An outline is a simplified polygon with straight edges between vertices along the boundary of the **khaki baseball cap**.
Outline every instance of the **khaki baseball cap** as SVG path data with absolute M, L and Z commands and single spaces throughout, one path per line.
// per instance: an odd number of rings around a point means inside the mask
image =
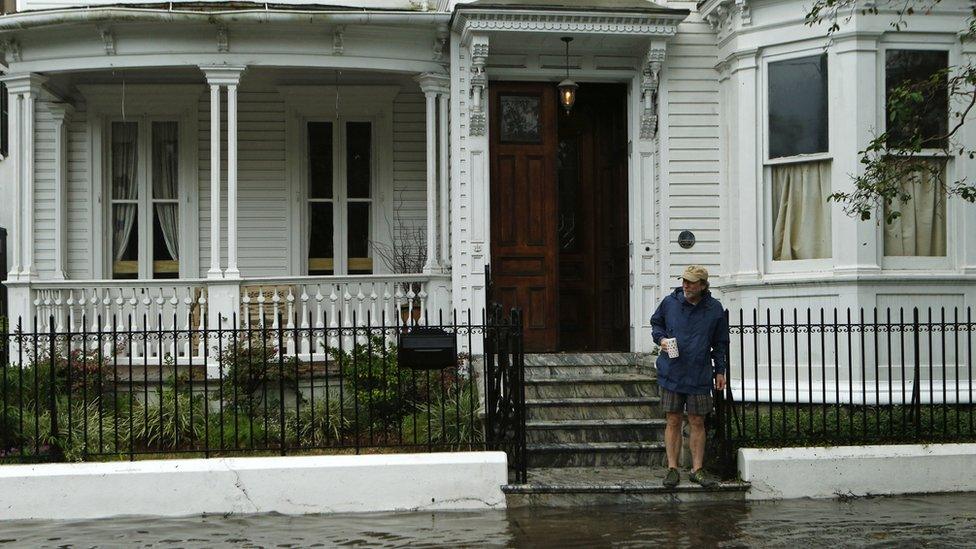
M 709 274 L 706 268 L 699 265 L 689 265 L 684 270 L 681 276 L 681 278 L 690 282 L 707 281 Z

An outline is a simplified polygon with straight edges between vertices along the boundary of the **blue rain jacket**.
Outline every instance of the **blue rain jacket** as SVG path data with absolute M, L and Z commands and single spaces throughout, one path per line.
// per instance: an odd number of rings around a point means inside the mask
M 665 297 L 651 317 L 653 339 L 658 345 L 663 338 L 676 338 L 679 356 L 673 360 L 663 349 L 656 361 L 659 385 L 673 392 L 688 394 L 707 394 L 712 391 L 714 374 L 726 374 L 728 366 L 729 332 L 728 321 L 722 304 L 706 290 L 697 305 L 693 305 L 685 299 L 683 290 L 679 287 L 671 294 Z

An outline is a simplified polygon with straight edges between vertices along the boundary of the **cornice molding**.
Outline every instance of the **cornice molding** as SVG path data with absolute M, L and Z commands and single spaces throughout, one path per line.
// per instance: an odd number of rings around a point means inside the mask
M 525 10 L 488 10 L 462 9 L 457 12 L 453 24 L 454 31 L 461 34 L 462 43 L 467 43 L 471 34 L 489 32 L 537 32 L 670 37 L 676 34 L 678 24 L 688 16 L 686 12 L 677 10 L 673 13 L 655 14 L 559 11 Z
M 739 29 L 752 25 L 751 0 L 709 0 L 702 5 L 700 12 L 702 17 L 718 35 L 720 39 Z

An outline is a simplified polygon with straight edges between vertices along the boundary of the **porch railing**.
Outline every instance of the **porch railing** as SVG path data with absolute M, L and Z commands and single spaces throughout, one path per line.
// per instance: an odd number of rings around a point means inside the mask
M 727 390 L 717 396 L 717 436 L 725 472 L 734 473 L 736 448 L 748 446 L 768 447 L 818 445 L 951 442 L 976 442 L 976 399 L 973 374 L 973 350 L 976 328 L 971 309 L 815 310 L 740 313 L 732 318 L 730 365 Z
M 80 331 L 83 325 L 89 332 L 101 330 L 163 332 L 201 330 L 208 324 L 214 330 L 220 322 L 226 328 L 279 328 L 279 318 L 286 330 L 337 328 L 359 325 L 421 325 L 451 322 L 450 276 L 435 274 L 410 274 L 406 275 L 374 275 L 227 279 L 34 281 L 29 283 L 31 314 L 20 316 L 16 310 L 10 319 L 11 331 L 38 333 Z M 162 356 L 179 361 L 203 357 L 203 350 L 200 344 L 169 346 L 135 344 L 122 350 L 124 356 L 154 360 Z M 301 334 L 299 340 L 288 336 L 287 353 L 324 352 L 324 343 Z M 239 323 L 236 327 L 229 324 L 234 317 Z M 237 287 L 227 294 L 227 286 Z M 211 291 L 219 285 L 221 292 Z

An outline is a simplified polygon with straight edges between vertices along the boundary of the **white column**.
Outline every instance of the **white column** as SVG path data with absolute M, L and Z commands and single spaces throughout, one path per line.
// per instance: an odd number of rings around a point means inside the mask
M 211 234 L 210 243 L 211 266 L 207 274 L 209 278 L 222 278 L 220 262 L 221 249 L 220 242 L 220 120 L 220 84 L 210 83 L 210 148 L 211 152 L 210 161 L 211 194 L 210 199 L 211 204 L 210 211 Z
M 48 107 L 55 121 L 55 186 L 55 249 L 53 278 L 62 280 L 66 279 L 66 260 L 67 244 L 66 240 L 67 228 L 67 134 L 65 127 L 68 116 L 72 110 L 71 106 L 66 103 L 53 103 Z
M 439 198 L 440 226 L 439 232 L 440 240 L 440 251 L 439 256 L 441 269 L 446 272 L 451 266 L 450 250 L 449 201 L 449 105 L 450 94 L 446 92 L 441 92 L 438 98 L 439 106 L 439 185 L 440 189 Z
M 227 116 L 228 150 L 227 154 L 228 208 L 228 226 L 227 233 L 228 261 L 225 278 L 240 278 L 240 273 L 238 267 L 238 233 L 237 228 L 238 224 L 237 215 L 237 150 L 238 146 L 237 139 L 237 84 L 228 84 L 227 89 Z
M 438 240 L 437 206 L 438 180 L 437 160 L 438 156 L 437 131 L 437 95 L 447 90 L 448 79 L 446 75 L 431 73 L 423 73 L 416 78 L 426 98 L 426 161 L 427 225 L 427 257 L 424 268 L 425 273 L 435 272 L 440 268 Z
M 211 265 L 207 277 L 212 279 L 227 278 L 237 279 L 240 275 L 237 263 L 238 252 L 237 247 L 237 89 L 242 74 L 246 68 L 242 66 L 201 66 L 211 90 Z M 228 163 L 227 168 L 228 204 L 228 263 L 226 271 L 222 271 L 220 258 L 221 252 L 220 229 L 220 143 L 220 86 L 227 86 L 228 115 L 227 128 Z
M 833 37 L 835 56 L 827 55 L 830 73 L 846 77 L 829 79 L 829 101 L 831 118 L 838 123 L 830 125 L 830 148 L 833 157 L 831 171 L 831 188 L 835 191 L 854 192 L 853 177 L 864 172 L 858 151 L 864 150 L 871 140 L 878 123 L 876 106 L 878 97 L 876 77 L 879 34 L 859 32 L 855 35 L 837 36 Z M 878 233 L 875 219 L 864 221 L 845 214 L 840 203 L 831 202 L 832 243 L 835 273 L 851 274 L 880 271 Z M 873 307 L 873 299 L 868 305 Z
M 34 254 L 34 189 L 35 185 L 34 176 L 34 147 L 35 143 L 34 134 L 35 106 L 36 92 L 33 88 L 23 93 L 23 137 L 21 151 L 21 157 L 23 161 L 22 175 L 23 173 L 25 220 L 23 230 L 23 269 L 20 276 L 32 279 L 37 275 L 33 264 Z
M 737 119 L 734 155 L 735 170 L 729 169 L 730 179 L 738 188 L 737 220 L 739 228 L 735 245 L 738 259 L 735 276 L 741 280 L 755 279 L 760 276 L 762 229 L 764 217 L 762 207 L 762 174 L 759 157 L 763 150 L 758 146 L 757 117 L 757 77 L 758 67 L 756 50 L 735 53 L 731 61 L 731 79 L 735 90 Z
M 12 264 L 8 274 L 8 280 L 18 280 L 22 267 L 22 245 L 21 247 L 23 220 L 23 193 L 21 188 L 23 175 L 22 170 L 23 165 L 20 159 L 20 152 L 22 140 L 21 98 L 20 94 L 13 91 L 8 87 L 9 121 L 10 126 L 8 134 L 10 141 L 8 145 L 9 162 L 13 162 L 13 222 L 8 235 L 8 241 L 12 241 L 13 245 Z

